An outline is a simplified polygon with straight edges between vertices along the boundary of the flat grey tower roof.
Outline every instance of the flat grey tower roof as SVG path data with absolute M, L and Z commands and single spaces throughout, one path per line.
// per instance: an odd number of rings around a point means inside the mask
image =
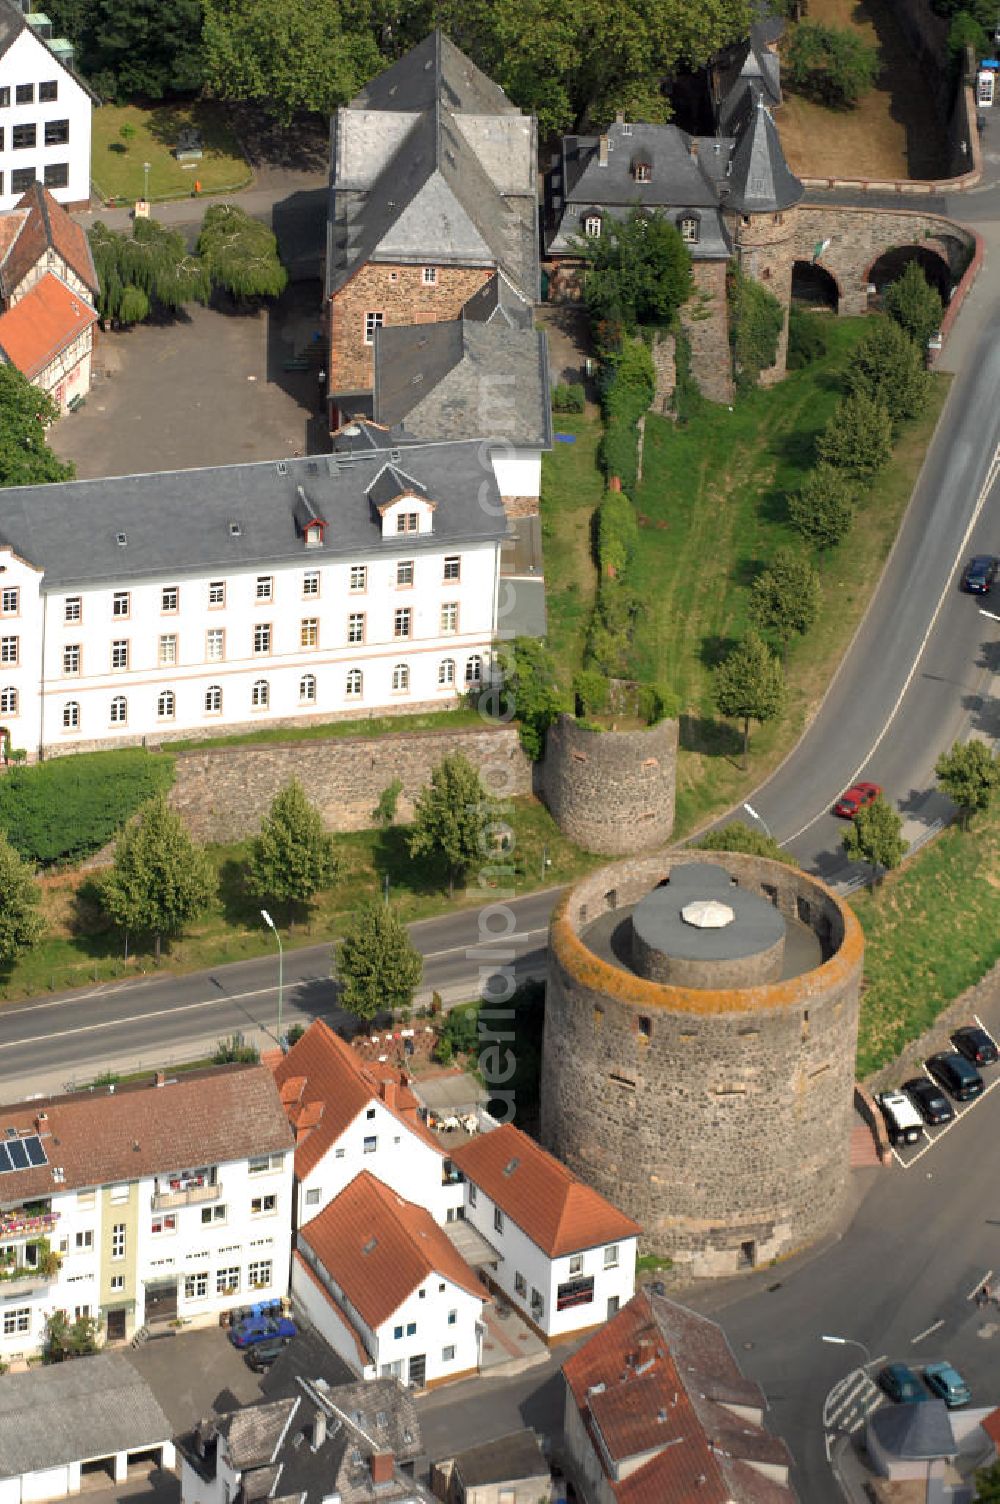
M 632 913 L 632 929 L 647 947 L 669 956 L 698 961 L 735 960 L 771 949 L 785 934 L 786 922 L 774 904 L 734 884 L 724 869 L 712 863 L 692 863 L 674 867 L 668 881 L 652 891 L 636 905 Z M 684 918 L 683 911 L 693 904 L 713 902 L 731 911 L 733 918 L 717 927 L 702 927 Z

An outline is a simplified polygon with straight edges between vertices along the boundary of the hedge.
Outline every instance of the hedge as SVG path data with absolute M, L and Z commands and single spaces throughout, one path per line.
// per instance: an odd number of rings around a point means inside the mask
M 61 757 L 27 767 L 12 767 L 0 780 L 0 826 L 23 859 L 37 866 L 80 861 L 104 846 L 138 808 L 157 793 L 166 791 L 173 781 L 174 759 L 167 753 L 154 754 L 137 749 Z

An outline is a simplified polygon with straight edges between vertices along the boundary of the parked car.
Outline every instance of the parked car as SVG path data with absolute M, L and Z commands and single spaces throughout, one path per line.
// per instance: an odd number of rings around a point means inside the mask
M 882 792 L 881 786 L 874 783 L 862 781 L 854 784 L 844 793 L 834 806 L 833 813 L 839 817 L 853 819 L 860 809 L 872 803 Z
M 968 1403 L 972 1397 L 970 1388 L 953 1366 L 946 1362 L 928 1364 L 923 1370 L 924 1382 L 934 1396 L 943 1399 L 949 1409 L 959 1407 Z
M 927 1391 L 921 1384 L 917 1374 L 904 1363 L 891 1363 L 882 1368 L 877 1375 L 877 1384 L 893 1402 L 904 1404 L 919 1403 L 930 1399 Z
M 244 1360 L 251 1369 L 260 1372 L 265 1370 L 271 1366 L 287 1344 L 289 1338 L 278 1336 L 276 1337 L 267 1337 L 249 1346 L 244 1353 Z
M 968 1100 L 981 1094 L 984 1089 L 983 1080 L 975 1066 L 958 1052 L 947 1051 L 936 1054 L 925 1062 L 930 1075 L 958 1101 Z
M 964 1026 L 952 1033 L 951 1040 L 960 1053 L 976 1065 L 989 1065 L 997 1062 L 998 1058 L 997 1046 L 986 1030 L 978 1026 Z
M 994 556 L 979 555 L 973 557 L 966 566 L 962 579 L 962 587 L 966 592 L 983 595 L 989 594 L 997 580 L 1000 569 L 1000 559 Z
M 913 1101 L 927 1124 L 935 1126 L 951 1121 L 954 1117 L 954 1109 L 935 1082 L 925 1076 L 919 1076 L 906 1081 L 903 1086 L 903 1090 Z
M 913 1143 L 919 1141 L 923 1134 L 923 1122 L 911 1100 L 901 1092 L 886 1092 L 876 1096 L 876 1100 L 883 1114 L 891 1143 Z
M 286 1341 L 296 1337 L 297 1330 L 293 1322 L 288 1318 L 255 1317 L 245 1320 L 230 1328 L 229 1341 L 238 1348 L 245 1348 L 270 1339 L 279 1338 Z

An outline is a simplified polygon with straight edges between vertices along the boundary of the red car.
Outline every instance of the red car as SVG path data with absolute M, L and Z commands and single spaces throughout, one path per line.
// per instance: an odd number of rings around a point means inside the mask
M 839 817 L 853 819 L 860 809 L 872 803 L 882 792 L 881 786 L 870 782 L 858 782 L 845 791 L 833 808 L 833 813 Z

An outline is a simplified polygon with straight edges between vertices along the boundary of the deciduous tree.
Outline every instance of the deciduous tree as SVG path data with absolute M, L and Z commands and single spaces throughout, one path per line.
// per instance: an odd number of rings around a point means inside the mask
M 902 822 L 898 813 L 880 794 L 873 802 L 860 808 L 844 833 L 843 848 L 849 859 L 870 864 L 876 870 L 876 880 L 880 882 L 885 872 L 899 866 L 910 844 L 901 836 Z
M 40 893 L 31 869 L 20 857 L 11 845 L 4 834 L 0 831 L 0 967 L 8 967 L 24 952 L 32 947 L 42 931 L 42 922 L 38 912 Z
M 964 743 L 955 742 L 950 751 L 939 755 L 935 767 L 938 780 L 947 794 L 963 812 L 963 823 L 967 827 L 970 817 L 988 808 L 1000 784 L 1000 757 L 994 755 L 984 742 L 974 739 Z
M 743 853 L 769 858 L 793 867 L 800 866 L 795 858 L 781 847 L 773 837 L 741 820 L 732 820 L 721 827 L 708 832 L 696 845 L 702 850 Z
M 692 291 L 691 256 L 676 226 L 658 212 L 648 216 L 635 211 L 624 221 L 606 218 L 599 235 L 579 240 L 579 246 L 588 263 L 583 293 L 592 324 L 619 331 L 617 338 L 605 342 L 617 344 L 620 333 L 634 334 L 639 325 L 667 325 Z
M 76 45 L 78 64 L 101 97 L 121 103 L 134 97 L 157 101 L 170 95 L 195 93 L 203 83 L 202 0 L 84 0 L 51 0 L 47 14 Z
M 802 21 L 793 29 L 786 55 L 786 69 L 789 82 L 802 93 L 822 104 L 836 108 L 853 107 L 874 84 L 879 68 L 878 51 L 853 31 Z
M 332 838 L 325 830 L 318 810 L 310 804 L 300 783 L 293 779 L 274 799 L 251 848 L 247 864 L 246 878 L 248 890 L 258 899 L 271 899 L 277 904 L 302 907 L 320 890 L 330 885 L 336 874 L 337 866 Z
M 13 365 L 0 364 L 0 486 L 16 486 L 51 483 L 73 478 L 75 467 L 60 460 L 46 444 L 45 432 L 58 415 L 58 409 L 49 395 L 36 387 Z
M 113 231 L 100 220 L 88 233 L 99 282 L 98 312 L 103 322 L 125 325 L 145 320 L 155 307 L 172 312 L 191 302 L 207 303 L 212 288 L 207 268 L 201 259 L 189 251 L 184 236 L 153 219 L 136 219 L 130 234 Z
M 417 797 L 413 822 L 409 837 L 409 853 L 412 858 L 426 857 L 446 868 L 449 880 L 449 891 L 453 895 L 455 883 L 477 862 L 484 863 L 495 852 L 498 836 L 503 836 L 498 803 L 484 788 L 479 773 L 462 753 L 447 755 L 432 771 L 430 781 Z
M 743 767 L 747 765 L 750 721 L 766 722 L 780 715 L 785 703 L 785 683 L 781 665 L 757 632 L 750 630 L 715 671 L 715 698 L 721 715 L 738 719 L 743 722 Z
M 196 246 L 213 284 L 224 289 L 237 299 L 279 296 L 287 284 L 288 275 L 278 256 L 277 240 L 272 231 L 236 205 L 220 204 L 208 208 Z
M 337 948 L 334 974 L 342 986 L 341 1001 L 344 1007 L 362 1019 L 372 1019 L 381 1009 L 394 1011 L 409 1008 L 422 974 L 422 958 L 413 945 L 405 928 L 388 905 L 370 900 L 357 910 Z
M 102 904 L 113 924 L 127 932 L 150 934 L 154 937 L 155 957 L 159 961 L 162 935 L 174 935 L 206 909 L 212 895 L 212 880 L 204 853 L 194 845 L 178 814 L 170 809 L 163 795 L 157 795 L 124 830 L 118 840 L 113 865 L 102 886 Z
M 922 351 L 899 323 L 884 317 L 875 320 L 866 336 L 856 348 L 847 376 L 849 390 L 866 396 L 886 409 L 896 429 L 905 421 L 915 418 L 923 411 L 929 396 L 930 378 Z
M 806 477 L 798 491 L 788 497 L 789 518 L 796 530 L 822 554 L 836 546 L 849 532 L 854 518 L 856 499 L 855 485 L 844 471 L 825 463 L 819 463 Z
M 872 478 L 888 463 L 892 448 L 892 421 L 885 407 L 862 392 L 856 392 L 841 400 L 817 441 L 817 453 L 820 460 L 834 466 L 859 481 Z
M 776 638 L 781 646 L 783 657 L 792 635 L 804 635 L 814 623 L 819 609 L 820 594 L 819 577 L 815 568 L 800 554 L 789 548 L 779 548 L 771 564 L 754 580 L 748 605 L 749 615 L 757 627 Z
M 930 284 L 918 261 L 909 261 L 901 275 L 889 288 L 885 297 L 885 309 L 889 316 L 907 332 L 921 351 L 925 351 L 930 337 L 940 329 L 943 313 L 943 302 L 936 288 Z
M 499 719 L 518 719 L 520 745 L 531 759 L 536 761 L 543 756 L 547 730 L 563 707 L 561 692 L 557 684 L 554 659 L 538 639 L 520 637 L 497 647 L 494 659 L 500 681 L 481 695 L 485 712 Z

